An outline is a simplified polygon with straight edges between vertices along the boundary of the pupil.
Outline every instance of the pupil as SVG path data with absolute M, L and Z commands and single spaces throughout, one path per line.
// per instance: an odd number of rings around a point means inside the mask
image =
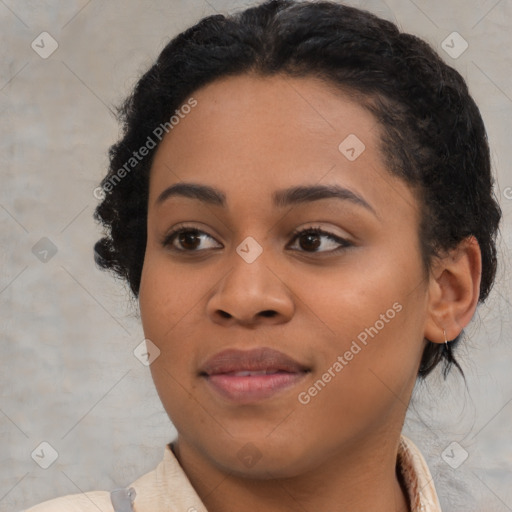
M 188 248 L 191 248 L 186 246 L 188 245 L 186 244 L 191 244 L 194 248 L 198 238 L 196 233 L 188 232 L 186 233 L 182 233 L 180 236 L 180 243 L 184 246 Z
M 311 243 L 316 237 L 316 244 L 314 240 L 313 242 L 313 247 L 310 246 L 309 249 L 315 249 L 319 247 L 320 243 L 318 239 L 318 235 L 316 234 L 306 234 L 308 235 L 304 235 L 303 239 L 307 239 L 309 241 L 306 243 Z M 303 243 L 302 245 L 301 243 L 302 248 L 306 248 L 307 249 L 309 247 L 304 247 Z

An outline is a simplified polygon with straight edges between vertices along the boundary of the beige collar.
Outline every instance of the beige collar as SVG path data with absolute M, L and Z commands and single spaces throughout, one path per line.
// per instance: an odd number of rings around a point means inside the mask
M 442 512 L 430 471 L 421 453 L 411 440 L 405 436 L 401 435 L 398 451 L 397 464 L 406 486 L 408 493 L 412 512 Z

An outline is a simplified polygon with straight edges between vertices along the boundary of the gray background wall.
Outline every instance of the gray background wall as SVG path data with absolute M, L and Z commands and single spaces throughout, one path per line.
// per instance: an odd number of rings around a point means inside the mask
M 0 241 L 0 359 L 0 512 L 18 510 L 60 495 L 124 486 L 156 466 L 175 432 L 158 400 L 148 369 L 135 358 L 132 351 L 144 338 L 135 307 L 123 285 L 96 269 L 91 248 L 101 233 L 91 217 L 97 201 L 92 193 L 107 168 L 107 147 L 116 140 L 119 131 L 110 110 L 126 93 L 171 37 L 210 13 L 230 11 L 254 2 L 218 0 L 154 0 L 150 1 L 92 0 L 0 0 Z M 511 339 L 512 163 L 512 49 L 512 2 L 508 0 L 389 0 L 350 2 L 397 22 L 402 28 L 427 40 L 464 76 L 486 122 L 505 222 L 499 244 L 501 265 L 496 286 L 487 304 L 481 307 L 467 330 L 468 339 L 459 356 L 468 379 L 468 390 L 455 372 L 444 382 L 437 373 L 416 388 L 404 430 L 422 450 L 432 470 L 442 505 L 451 511 L 512 511 L 512 346 Z M 442 41 L 455 30 L 469 43 L 467 50 L 455 59 L 442 49 Z M 59 457 L 47 470 L 40 467 L 30 455 L 44 441 L 55 449 Z M 441 454 L 453 442 L 460 443 L 453 452 L 457 458 L 466 449 L 469 458 L 456 469 L 449 466 Z M 51 50 L 49 38 L 42 47 L 39 35 L 45 30 L 59 43 L 56 52 L 44 59 L 30 45 L 35 39 L 40 53 Z

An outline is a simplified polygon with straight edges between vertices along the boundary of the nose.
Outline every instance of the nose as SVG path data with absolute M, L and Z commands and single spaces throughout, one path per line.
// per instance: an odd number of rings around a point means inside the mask
M 255 326 L 261 323 L 268 325 L 284 323 L 292 319 L 295 307 L 291 291 L 285 283 L 285 277 L 272 265 L 267 265 L 263 254 L 251 263 L 247 262 L 236 253 L 233 258 L 233 266 L 216 285 L 207 305 L 207 312 L 212 321 L 218 324 L 237 324 L 247 326 Z

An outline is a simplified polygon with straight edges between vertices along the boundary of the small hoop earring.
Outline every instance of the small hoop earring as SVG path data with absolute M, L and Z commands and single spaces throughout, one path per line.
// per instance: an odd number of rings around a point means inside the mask
M 446 335 L 445 329 L 443 329 L 444 339 L 444 340 L 446 347 L 448 347 L 448 343 Z

